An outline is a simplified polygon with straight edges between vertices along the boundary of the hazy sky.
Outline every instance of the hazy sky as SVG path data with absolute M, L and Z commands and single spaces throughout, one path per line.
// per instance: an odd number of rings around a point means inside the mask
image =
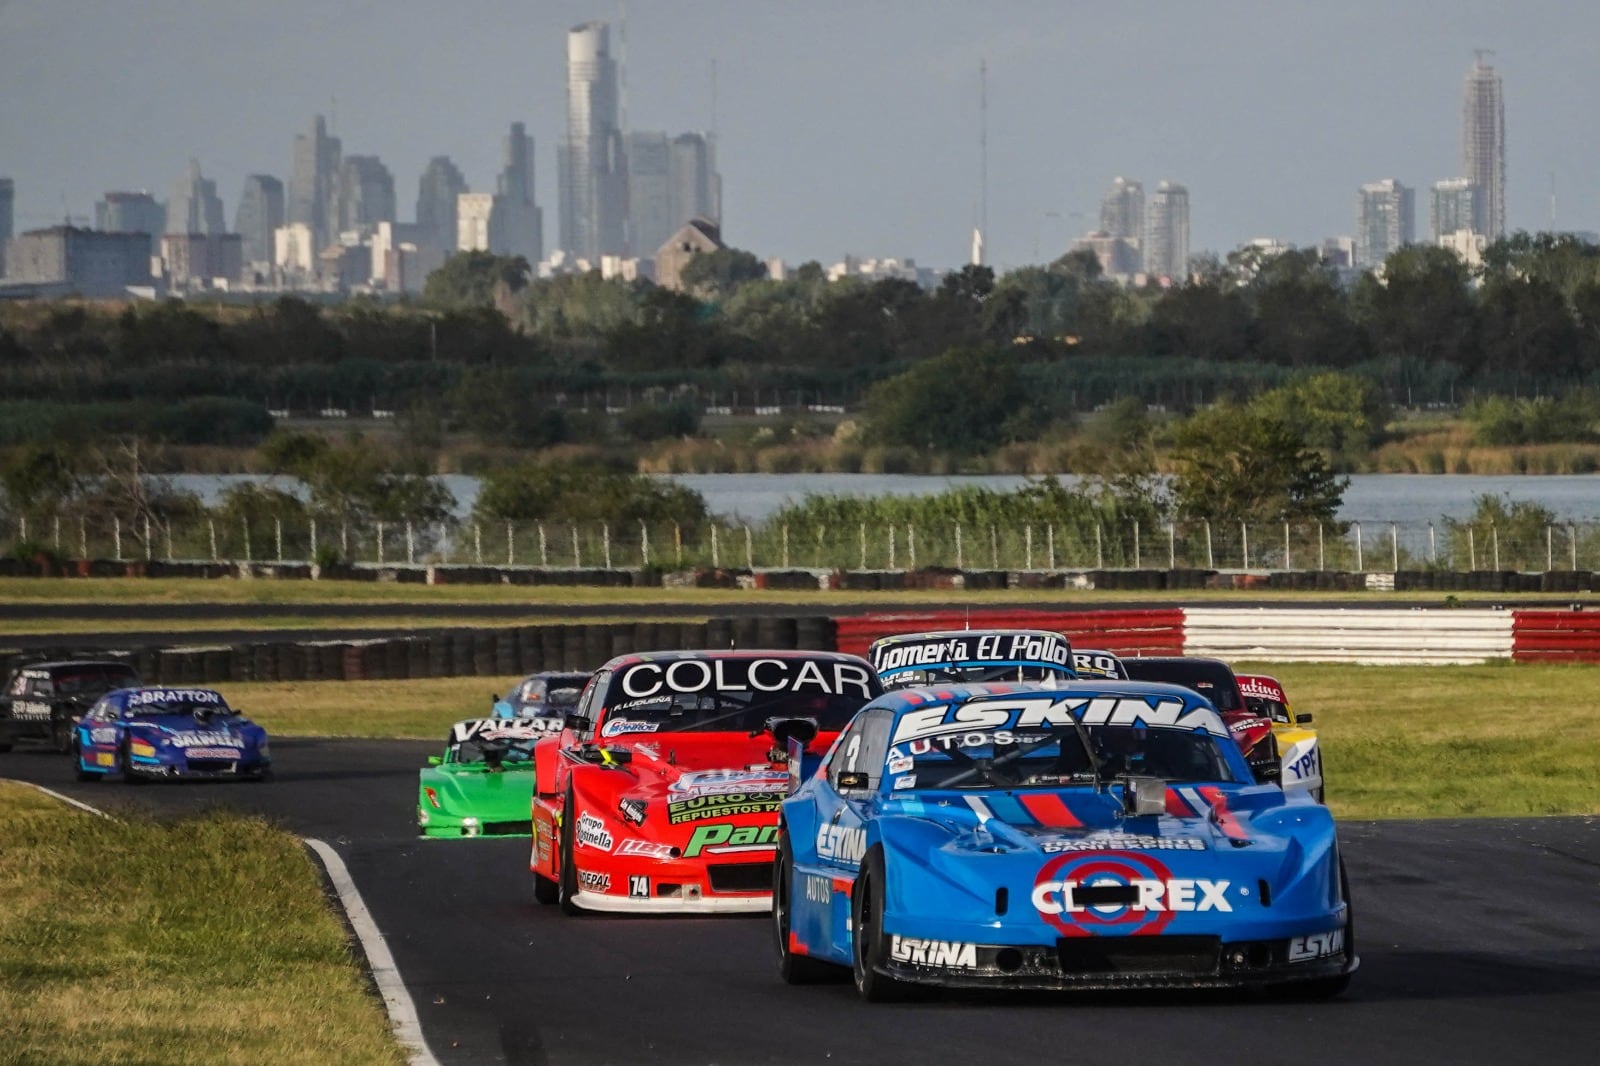
M 218 184 L 230 226 L 245 174 L 266 171 L 288 181 L 293 135 L 327 112 L 347 154 L 379 154 L 394 174 L 402 220 L 413 218 L 419 173 L 430 155 L 450 154 L 475 190 L 492 189 L 507 124 L 522 119 L 534 137 L 547 250 L 557 234 L 554 148 L 564 129 L 565 30 L 593 18 L 626 21 L 628 127 L 679 132 L 711 125 L 713 61 L 726 239 L 736 246 L 790 261 L 896 255 L 940 268 L 964 262 L 980 202 L 979 61 L 988 60 L 988 259 L 1003 269 L 1054 256 L 1088 227 L 1113 177 L 1180 181 L 1191 190 L 1192 249 L 1224 251 L 1259 235 L 1305 244 L 1352 231 L 1358 186 L 1390 176 L 1417 189 L 1418 237 L 1426 237 L 1428 186 L 1460 172 L 1461 87 L 1476 48 L 1489 48 L 1504 80 L 1508 147 L 1508 227 L 1549 229 L 1553 175 L 1558 228 L 1600 230 L 1600 5 L 1588 0 L 1028 0 L 956 3 L 942 0 L 612 0 L 0 0 L 0 175 L 16 179 L 18 231 L 86 215 L 105 190 L 147 188 L 164 200 L 192 155 Z

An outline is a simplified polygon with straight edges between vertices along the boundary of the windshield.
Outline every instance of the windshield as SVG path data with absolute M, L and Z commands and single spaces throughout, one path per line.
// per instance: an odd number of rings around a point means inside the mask
M 491 755 L 498 754 L 499 761 L 506 764 L 531 763 L 537 736 L 515 736 L 499 734 L 480 734 L 474 738 L 452 745 L 450 761 L 459 764 L 482 764 L 490 761 Z
M 633 663 L 618 671 L 608 689 L 600 736 L 606 738 L 633 733 L 678 732 L 743 732 L 752 736 L 764 730 L 768 718 L 814 718 L 822 731 L 840 731 L 860 708 L 883 690 L 864 663 L 840 659 L 753 656 L 748 658 L 684 658 Z
M 1234 779 L 1214 736 L 1206 731 L 1140 725 L 1056 726 L 1034 730 L 980 730 L 902 742 L 889 750 L 885 778 L 891 790 L 928 789 L 1061 787 L 1113 781 L 1124 775 L 1154 776 L 1170 782 L 1228 782 Z
M 1121 660 L 1129 677 L 1135 680 L 1153 681 L 1180 685 L 1205 696 L 1221 714 L 1244 709 L 1237 681 L 1230 668 L 1224 663 L 1199 659 L 1134 658 Z
M 573 674 L 529 679 L 521 683 L 508 699 L 508 701 L 561 703 L 567 705 L 575 703 L 589 679 L 588 674 Z M 571 693 L 570 699 L 566 694 Z
M 96 667 L 89 666 L 55 673 L 52 677 L 56 692 L 61 695 L 88 698 L 96 698 L 116 688 L 137 686 L 140 680 L 136 672 L 129 668 L 120 666 Z
M 197 714 L 224 715 L 233 713 L 219 693 L 207 690 L 160 689 L 145 689 L 130 694 L 127 700 L 126 712 L 133 717 Z

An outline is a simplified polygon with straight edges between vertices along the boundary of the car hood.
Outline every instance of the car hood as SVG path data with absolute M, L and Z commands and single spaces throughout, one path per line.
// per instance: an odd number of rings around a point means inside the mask
M 420 771 L 419 786 L 424 792 L 419 802 L 428 803 L 427 789 L 431 791 L 439 811 L 458 816 L 472 816 L 488 821 L 529 820 L 534 778 L 532 763 L 525 763 L 491 773 L 476 765 L 432 767 Z
M 214 717 L 203 720 L 192 715 L 164 715 L 133 719 L 126 722 L 130 736 L 151 740 L 165 739 L 177 748 L 228 746 L 247 746 L 258 741 L 263 731 L 251 721 L 236 716 Z

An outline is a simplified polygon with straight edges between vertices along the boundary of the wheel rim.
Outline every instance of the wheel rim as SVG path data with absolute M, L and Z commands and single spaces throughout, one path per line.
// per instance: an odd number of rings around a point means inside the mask
M 869 971 L 869 937 L 872 926 L 870 916 L 872 905 L 872 887 L 870 881 L 864 876 L 858 879 L 859 905 L 856 909 L 853 934 L 854 946 L 853 956 L 855 977 L 858 988 L 864 985 Z
M 786 858 L 780 851 L 776 881 L 774 887 L 774 912 L 775 930 L 780 956 L 785 957 L 789 956 L 788 931 L 789 921 L 787 897 L 789 874 Z

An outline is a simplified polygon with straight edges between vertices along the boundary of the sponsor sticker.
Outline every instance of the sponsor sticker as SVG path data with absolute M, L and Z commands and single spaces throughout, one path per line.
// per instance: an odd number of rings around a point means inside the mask
M 127 701 L 129 706 L 140 706 L 162 703 L 193 703 L 223 704 L 222 697 L 216 691 L 200 689 L 152 688 L 140 690 L 130 694 Z
M 1117 656 L 1104 652 L 1075 650 L 1072 655 L 1073 671 L 1081 676 L 1111 680 L 1126 679 L 1127 675 L 1121 661 Z
M 669 823 L 676 824 L 732 816 L 773 813 L 780 809 L 787 792 L 778 791 L 761 792 L 740 792 L 691 797 L 669 801 L 667 805 Z
M 235 735 L 226 732 L 208 731 L 187 731 L 171 733 L 170 740 L 173 745 L 181 748 L 223 746 L 236 747 L 240 741 Z
M 829 878 L 817 875 L 806 875 L 804 879 L 804 896 L 807 902 L 823 904 L 830 904 L 832 900 L 832 884 Z
M 601 819 L 589 812 L 584 812 L 579 818 L 576 828 L 576 841 L 578 845 L 593 848 L 607 852 L 612 850 L 614 843 L 613 837 L 605 827 Z
M 661 722 L 633 721 L 625 719 L 608 719 L 601 730 L 601 735 L 605 737 L 613 737 L 627 734 L 656 732 L 660 728 Z
M 763 658 L 678 659 L 668 663 L 642 662 L 629 667 L 620 677 L 620 693 L 631 699 L 708 692 L 814 692 L 833 695 L 857 695 L 868 700 L 874 695 L 870 670 L 854 663 L 831 659 Z
M 1107 833 L 1084 837 L 1040 841 L 1040 849 L 1049 854 L 1111 851 L 1118 850 L 1158 850 L 1203 851 L 1207 848 L 1202 840 L 1190 837 L 1162 837 L 1139 834 L 1117 833 Z
M 643 875 L 628 875 L 628 894 L 630 898 L 650 898 L 650 878 Z
M 576 874 L 581 887 L 594 891 L 603 892 L 610 892 L 610 874 L 579 869 Z
M 977 965 L 976 956 L 976 944 L 942 941 L 891 935 L 890 954 L 893 961 L 913 965 L 951 969 L 975 969 Z
M 819 828 L 815 846 L 819 856 L 847 863 L 859 863 L 863 857 L 866 849 L 865 842 L 865 831 L 861 828 L 824 825 Z
M 1332 931 L 1296 937 L 1290 940 L 1287 956 L 1289 962 L 1301 962 L 1334 956 L 1344 951 L 1344 929 L 1340 928 Z
M 915 774 L 904 774 L 893 779 L 891 787 L 892 790 L 901 790 L 914 788 L 917 779 Z
M 786 772 L 763 768 L 758 770 L 714 770 L 685 773 L 669 785 L 669 793 L 678 796 L 696 796 L 771 790 L 787 788 L 789 778 Z
M 1050 727 L 1071 727 L 1075 720 L 1085 725 L 1144 725 L 1192 730 L 1203 729 L 1217 736 L 1230 736 L 1216 712 L 1205 706 L 1190 707 L 1182 698 L 1131 696 L 1043 696 L 1011 697 L 995 700 L 977 700 L 906 711 L 897 720 L 892 743 L 979 732 L 1020 731 Z
M 778 829 L 777 825 L 755 826 L 735 826 L 728 823 L 715 823 L 696 827 L 683 853 L 685 858 L 693 858 L 705 854 L 722 854 L 753 851 L 767 851 L 775 849 Z
M 1160 933 L 1178 912 L 1232 912 L 1232 906 L 1226 896 L 1230 881 L 1173 877 L 1169 869 L 1150 856 L 1122 850 L 1085 855 L 1062 855 L 1044 864 L 1036 878 L 1030 901 L 1043 919 L 1066 936 L 1086 936 L 1104 933 L 1151 935 Z
M 50 705 L 44 702 L 36 701 L 16 701 L 11 704 L 12 717 L 18 719 L 46 719 L 50 717 Z
M 626 797 L 619 800 L 618 811 L 622 818 L 629 823 L 636 826 L 642 825 L 646 819 L 647 811 L 647 801 L 637 797 Z
M 616 856 L 640 857 L 663 860 L 672 858 L 674 849 L 669 845 L 662 843 L 634 838 L 629 838 L 622 841 L 615 851 Z
M 191 759 L 214 759 L 237 760 L 241 757 L 241 749 L 234 747 L 193 747 L 185 749 L 185 755 Z

